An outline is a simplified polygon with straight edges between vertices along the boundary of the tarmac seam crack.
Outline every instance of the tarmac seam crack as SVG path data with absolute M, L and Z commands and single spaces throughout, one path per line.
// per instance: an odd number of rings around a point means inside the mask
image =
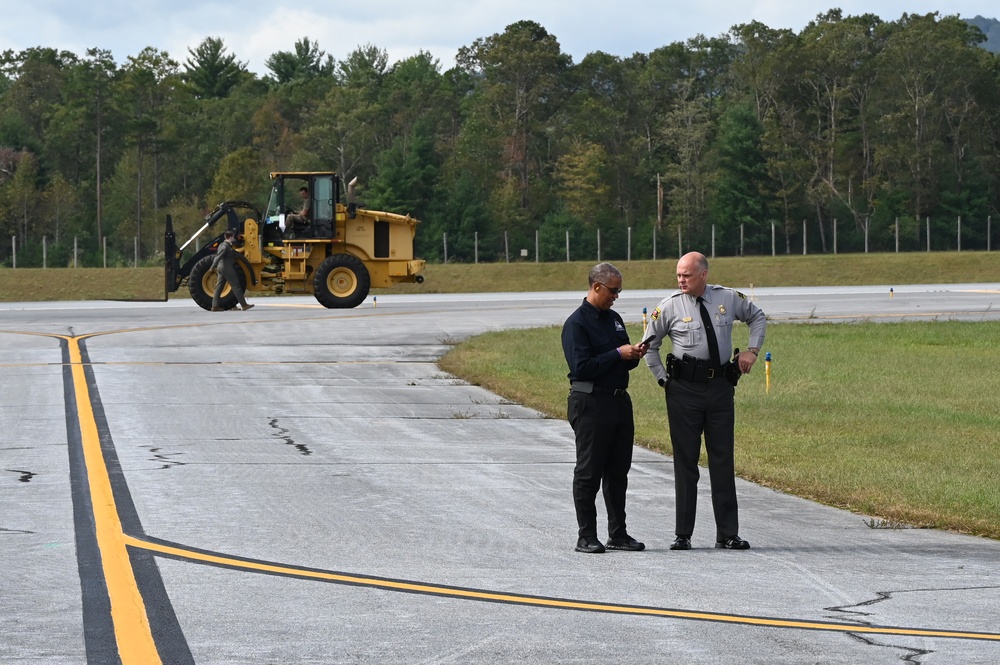
M 298 452 L 304 456 L 312 455 L 312 451 L 304 444 L 296 443 L 293 438 L 289 435 L 291 431 L 283 427 L 278 424 L 278 418 L 271 418 L 269 422 L 270 427 L 277 431 L 272 435 L 281 440 L 286 445 L 294 447 Z
M 1000 589 L 998 586 L 979 586 L 975 587 L 933 588 L 906 589 L 886 591 L 875 591 L 876 597 L 855 604 L 829 607 L 823 608 L 827 611 L 845 613 L 860 616 L 872 616 L 872 613 L 853 610 L 849 608 L 869 607 L 873 605 L 894 599 L 897 594 L 951 591 L 972 591 Z M 921 657 L 934 653 L 934 650 L 923 649 L 897 644 L 881 643 L 873 638 L 857 633 L 848 631 L 847 635 L 869 646 L 897 649 L 907 652 L 899 659 L 905 663 L 921 663 Z M 872 626 L 871 622 L 858 618 L 854 619 L 859 625 Z
M 894 596 L 898 594 L 952 591 L 968 591 L 991 590 L 1000 589 L 1000 586 L 992 586 L 963 587 L 947 588 L 929 588 L 907 589 L 884 591 L 875 591 L 876 597 L 865 601 L 848 605 L 834 606 L 823 608 L 827 611 L 836 612 L 841 612 L 863 616 L 871 616 L 871 614 L 866 612 L 855 612 L 848 608 L 871 606 L 885 601 L 894 599 Z
M 852 632 L 847 632 L 848 636 L 864 644 L 875 647 L 898 649 L 907 653 L 899 659 L 905 663 L 910 663 L 917 664 L 921 662 L 918 658 L 935 652 L 932 650 L 922 649 L 894 644 L 880 643 L 874 639 Z

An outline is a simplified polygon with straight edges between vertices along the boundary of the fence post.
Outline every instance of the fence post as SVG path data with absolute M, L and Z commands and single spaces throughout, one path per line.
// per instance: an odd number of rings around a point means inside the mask
M 772 220 L 771 227 L 771 241 L 772 257 L 776 256 L 776 229 L 775 224 Z
M 134 267 L 138 268 L 139 248 L 139 240 L 138 236 L 134 236 Z
M 566 240 L 566 261 L 570 263 L 570 237 L 568 229 L 565 236 Z
M 47 236 L 43 235 L 42 239 L 43 251 L 43 269 L 47 268 Z
M 631 234 L 632 228 L 630 225 L 627 229 L 627 261 L 631 261 Z
M 540 230 L 536 229 L 535 234 L 535 259 L 536 265 L 539 261 L 539 231 Z
M 864 230 L 864 252 L 867 254 L 869 251 L 869 239 L 870 219 L 867 215 L 865 219 Z
M 478 231 L 474 231 L 474 263 L 478 265 Z M 537 250 L 536 252 L 536 261 L 537 259 Z M 536 240 L 537 238 L 537 230 L 536 232 Z
M 448 260 L 447 237 L 446 232 L 443 232 L 443 251 L 444 263 L 447 264 Z
M 931 251 L 930 225 L 929 215 L 924 219 L 926 219 L 927 246 L 927 252 Z
M 15 270 L 16 268 L 16 235 L 12 235 L 12 266 Z
M 807 229 L 806 220 L 803 220 L 803 255 L 807 255 Z
M 74 235 L 74 269 L 78 268 L 78 237 Z
M 987 252 L 991 251 L 991 216 L 988 216 L 987 229 Z
M 712 224 L 711 229 L 711 258 L 715 260 L 716 254 L 716 243 L 715 226 L 716 225 Z
M 598 228 L 596 232 L 597 248 L 597 261 L 601 263 L 601 238 L 600 229 Z
M 508 231 L 504 230 L 505 259 L 506 263 L 509 263 L 509 248 L 508 235 Z
M 833 254 L 837 256 L 837 220 L 835 217 L 833 220 Z
M 744 225 L 742 222 L 740 225 L 740 255 L 742 258 L 745 254 L 745 238 Z
M 107 266 L 107 247 L 106 236 L 102 237 L 103 253 L 103 266 L 106 270 Z
M 895 235 L 895 252 L 898 253 L 899 251 L 899 221 L 898 216 L 895 219 L 894 231 Z
M 656 259 L 657 245 L 657 228 L 654 224 L 653 228 L 652 257 L 653 261 L 657 260 Z
M 683 257 L 682 240 L 682 234 L 681 227 L 682 226 L 678 225 L 678 258 Z
M 961 216 L 959 215 L 957 219 L 957 251 L 961 253 Z

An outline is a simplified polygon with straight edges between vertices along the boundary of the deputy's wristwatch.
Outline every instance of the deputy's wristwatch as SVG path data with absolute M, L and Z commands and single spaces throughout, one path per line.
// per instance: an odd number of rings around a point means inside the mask
M 760 349 L 758 348 L 749 348 L 748 350 L 754 354 L 755 356 L 759 356 L 759 353 Z

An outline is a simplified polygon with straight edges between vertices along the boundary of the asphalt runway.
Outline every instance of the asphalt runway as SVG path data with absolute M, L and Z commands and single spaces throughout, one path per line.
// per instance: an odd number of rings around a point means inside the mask
M 739 481 L 742 533 L 754 547 L 744 552 L 716 550 L 706 476 L 692 551 L 672 553 L 673 494 L 671 458 L 637 449 L 629 487 L 629 530 L 649 547 L 642 553 L 578 554 L 571 492 L 574 446 L 569 426 L 447 375 L 434 363 L 453 343 L 486 330 L 560 324 L 585 294 L 382 295 L 353 310 L 325 310 L 310 298 L 257 298 L 252 312 L 207 313 L 185 298 L 163 303 L 0 303 L 0 663 L 574 663 L 1000 663 L 1000 542 L 929 530 L 873 528 L 863 517 Z M 956 319 L 988 322 L 987 333 L 998 336 L 1000 284 L 827 289 L 760 289 L 749 293 L 775 322 Z M 624 292 L 615 308 L 636 323 L 666 292 Z M 641 365 L 631 380 L 652 380 Z

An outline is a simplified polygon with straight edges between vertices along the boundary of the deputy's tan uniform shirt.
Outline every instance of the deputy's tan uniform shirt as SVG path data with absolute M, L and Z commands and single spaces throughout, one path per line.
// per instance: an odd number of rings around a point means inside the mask
M 645 357 L 647 364 L 657 381 L 663 384 L 667 376 L 659 350 L 664 340 L 669 337 L 672 342 L 672 353 L 679 358 L 686 354 L 709 361 L 710 356 L 699 305 L 695 297 L 679 291 L 661 301 L 654 310 L 643 339 L 655 334 Z M 749 348 L 761 348 L 764 342 L 766 322 L 764 313 L 741 293 L 731 288 L 708 284 L 702 296 L 713 323 L 719 348 L 719 356 L 724 364 L 732 357 L 732 332 L 733 322 L 738 320 L 747 323 L 750 329 Z

